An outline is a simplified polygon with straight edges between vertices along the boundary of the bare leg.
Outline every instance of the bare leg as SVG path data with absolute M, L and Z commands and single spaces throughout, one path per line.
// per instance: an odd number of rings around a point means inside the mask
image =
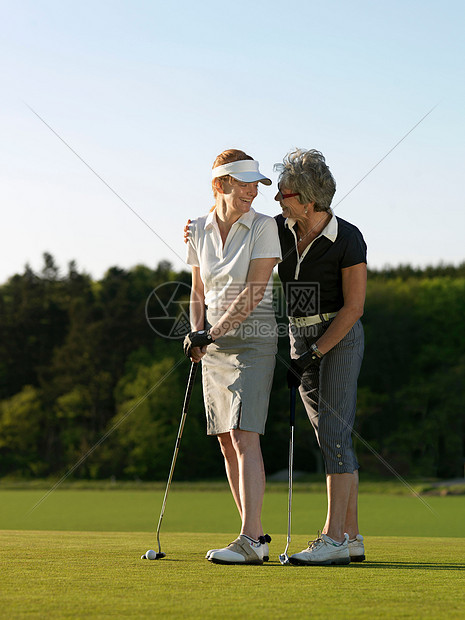
M 337 542 L 343 542 L 346 530 L 351 539 L 358 533 L 357 514 L 358 472 L 353 473 L 335 474 L 328 474 L 326 478 L 327 482 L 328 508 L 327 517 L 323 532 Z
M 240 516 L 242 521 L 242 509 L 240 496 L 239 479 L 239 467 L 237 455 L 233 445 L 230 433 L 226 433 L 218 435 L 218 439 L 225 462 L 226 473 L 230 488 Z
M 358 493 L 359 479 L 358 470 L 355 470 L 353 475 L 352 484 L 350 490 L 348 505 L 345 521 L 344 530 L 349 535 L 349 539 L 354 539 L 359 534 L 358 523 Z
M 231 436 L 233 445 L 237 455 L 239 471 L 239 481 L 240 503 L 242 510 L 242 525 L 241 534 L 245 534 L 256 540 L 264 533 L 261 522 L 261 514 L 265 485 L 265 475 L 260 443 L 260 437 L 258 433 L 239 430 L 231 430 Z

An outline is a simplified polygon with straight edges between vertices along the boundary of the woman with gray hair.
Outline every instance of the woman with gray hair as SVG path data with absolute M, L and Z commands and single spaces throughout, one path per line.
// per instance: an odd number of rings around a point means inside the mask
M 363 538 L 358 531 L 358 464 L 353 449 L 351 436 L 355 417 L 357 384 L 364 348 L 363 328 L 359 319 L 363 315 L 366 287 L 366 245 L 360 231 L 352 224 L 334 215 L 330 207 L 337 185 L 320 151 L 299 149 L 288 154 L 276 168 L 279 172 L 277 200 L 282 208 L 282 214 L 276 217 L 283 259 L 277 268 L 285 293 L 290 326 L 291 367 L 288 373 L 289 387 L 299 387 L 301 397 L 315 432 L 325 463 L 328 500 L 327 518 L 321 534 L 304 550 L 291 556 L 290 563 L 300 565 L 319 565 L 342 564 L 365 560 Z
M 283 211 L 276 219 L 282 256 L 278 271 L 284 289 L 290 326 L 291 364 L 288 374 L 289 387 L 299 387 L 302 400 L 314 429 L 325 462 L 328 499 L 327 519 L 321 534 L 304 550 L 289 557 L 291 563 L 301 565 L 321 565 L 344 564 L 365 559 L 364 543 L 358 529 L 358 464 L 353 449 L 351 436 L 355 417 L 357 381 L 363 355 L 364 343 L 363 330 L 360 319 L 363 313 L 366 287 L 366 245 L 360 231 L 352 224 L 334 215 L 330 207 L 337 185 L 320 151 L 299 149 L 288 154 L 276 168 L 279 172 L 278 191 L 275 197 Z M 186 242 L 191 235 L 186 226 L 185 233 Z

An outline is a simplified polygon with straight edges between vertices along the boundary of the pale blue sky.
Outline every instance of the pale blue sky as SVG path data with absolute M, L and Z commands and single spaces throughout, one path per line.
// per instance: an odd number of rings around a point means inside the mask
M 465 155 L 464 4 L 460 1 L 297 1 L 289 2 L 238 0 L 231 4 L 214 2 L 19 0 L 0 3 L 0 61 L 2 92 L 0 111 L 0 199 L 2 212 L 0 282 L 23 269 L 26 261 L 39 270 L 44 250 L 52 253 L 63 268 L 71 258 L 98 279 L 110 265 L 128 268 L 140 262 L 154 267 L 162 259 L 170 260 L 176 269 L 185 268 L 182 230 L 185 220 L 207 212 L 211 205 L 210 172 L 213 158 L 226 147 L 242 148 L 260 161 L 262 170 L 276 180 L 272 167 L 294 146 L 322 150 L 338 184 L 334 205 L 435 105 L 439 106 L 336 208 L 336 213 L 360 227 L 368 243 L 370 267 L 406 263 L 421 265 L 464 261 L 465 203 L 462 191 Z M 175 251 L 171 251 L 145 226 L 25 106 L 27 102 Z M 262 190 L 254 208 L 271 215 L 279 210 L 274 202 L 275 185 Z

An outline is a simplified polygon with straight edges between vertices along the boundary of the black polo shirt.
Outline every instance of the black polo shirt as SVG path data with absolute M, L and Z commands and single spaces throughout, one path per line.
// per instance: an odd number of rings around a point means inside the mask
M 281 214 L 275 217 L 277 223 L 283 258 L 277 269 L 285 292 L 288 316 L 305 316 L 338 311 L 343 305 L 342 278 L 341 269 L 366 262 L 366 245 L 362 235 L 358 228 L 346 221 L 336 216 L 337 226 L 337 237 L 333 240 L 324 235 L 330 229 L 335 229 L 334 222 L 327 225 L 318 238 L 314 240 L 298 267 L 298 257 L 295 234 L 286 224 L 286 219 Z

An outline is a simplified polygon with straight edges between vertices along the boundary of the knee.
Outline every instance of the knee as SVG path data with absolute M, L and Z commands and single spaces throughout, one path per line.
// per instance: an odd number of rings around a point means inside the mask
M 231 438 L 229 434 L 225 434 L 223 435 L 219 435 L 218 438 L 222 455 L 227 460 L 230 458 L 235 456 L 235 449 L 232 442 Z
M 248 452 L 255 450 L 260 449 L 259 434 L 253 432 L 238 430 L 232 430 L 231 433 L 231 439 L 233 448 L 238 455 L 242 455 Z

